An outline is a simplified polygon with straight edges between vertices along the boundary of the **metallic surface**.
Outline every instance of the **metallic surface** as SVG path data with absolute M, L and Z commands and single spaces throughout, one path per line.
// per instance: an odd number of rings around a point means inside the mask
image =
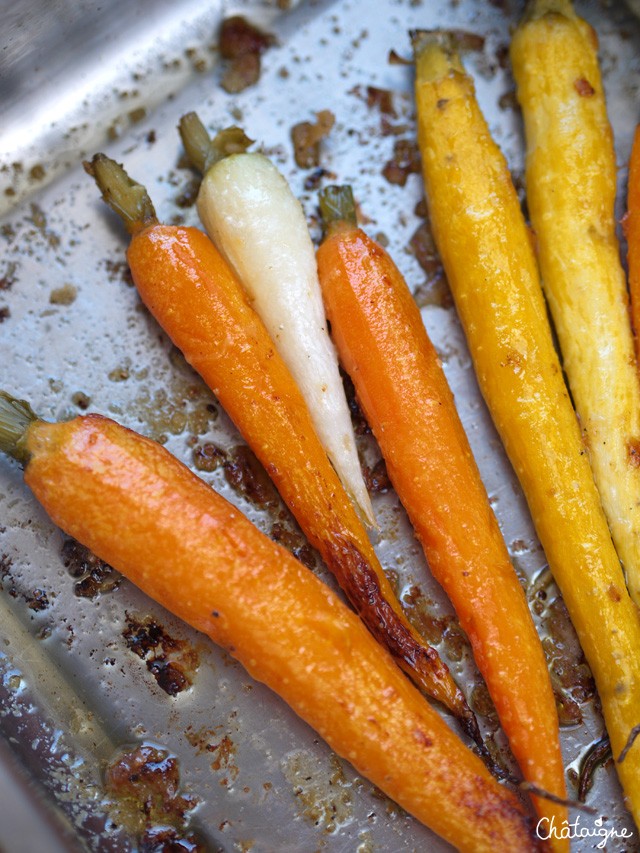
M 104 149 L 149 188 L 161 220 L 197 223 L 196 210 L 183 201 L 194 175 L 183 166 L 176 124 L 181 114 L 195 108 L 211 129 L 237 122 L 273 158 L 303 203 L 317 238 L 316 190 L 304 188 L 312 172 L 294 164 L 290 127 L 324 109 L 332 109 L 337 122 L 322 147 L 321 163 L 331 181 L 352 183 L 368 232 L 383 238 L 414 290 L 426 277 L 407 245 L 420 220 L 414 209 L 422 197 L 420 177 L 411 173 L 405 186 L 392 185 L 380 175 L 396 141 L 414 136 L 411 66 L 388 63 L 389 50 L 409 56 L 409 28 L 444 26 L 481 34 L 486 41 L 464 59 L 476 78 L 480 102 L 516 176 L 522 173 L 522 132 L 509 97 L 514 85 L 500 57 L 522 5 L 469 0 L 439 3 L 385 0 L 302 1 L 283 11 L 275 3 L 153 0 L 1 3 L 0 100 L 3 118 L 0 134 L 0 386 L 28 400 L 45 419 L 71 416 L 89 408 L 163 441 L 180 459 L 193 466 L 193 448 L 209 441 L 227 450 L 242 442 L 231 423 L 140 304 L 122 271 L 126 236 L 81 168 L 82 158 Z M 209 849 L 271 851 L 399 851 L 448 849 L 341 761 L 267 689 L 252 681 L 237 664 L 125 582 L 91 599 L 77 596 L 61 553 L 63 539 L 23 485 L 17 464 L 0 461 L 0 850 L 44 849 L 37 835 L 51 825 L 50 850 L 75 844 L 90 850 L 135 850 L 135 833 L 118 823 L 103 784 L 104 767 L 121 746 L 150 741 L 178 757 L 183 789 L 200 801 L 188 825 Z M 482 403 L 455 311 L 442 300 L 423 307 L 424 321 L 441 357 L 514 562 L 524 577 L 538 579 L 545 566 L 522 496 Z M 640 26 L 622 6 L 583 1 L 576 8 L 598 28 L 611 118 L 618 148 L 621 189 L 638 108 Z M 381 529 L 375 546 L 403 596 L 418 586 L 437 617 L 449 620 L 451 611 L 428 571 L 396 496 L 389 492 L 373 495 Z M 279 44 L 265 53 L 260 83 L 235 96 L 221 90 L 215 40 L 220 18 L 239 11 L 276 33 Z M 122 638 L 130 615 L 152 616 L 168 634 L 193 646 L 200 660 L 190 690 L 168 696 Z M 599 768 L 588 802 L 596 813 L 574 812 L 583 827 L 633 831 L 631 840 L 607 849 L 638 849 L 638 835 L 624 809 L 611 763 Z M 602 723 L 593 701 L 584 704 L 584 723 L 562 731 L 566 765 L 575 771 L 587 746 L 602 735 Z M 284 510 L 256 507 L 230 487 L 221 469 L 202 475 L 268 532 Z M 395 116 L 386 117 L 394 132 L 383 132 L 380 111 L 366 102 L 369 85 L 392 91 Z M 470 691 L 480 678 L 466 654 L 453 655 L 445 643 L 441 651 Z M 366 463 L 377 462 L 378 450 L 366 435 L 359 444 Z M 33 821 L 22 819 L 26 792 L 33 791 Z M 573 842 L 575 851 L 595 848 L 594 837 Z M 45 592 L 46 606 L 34 608 L 34 590 Z

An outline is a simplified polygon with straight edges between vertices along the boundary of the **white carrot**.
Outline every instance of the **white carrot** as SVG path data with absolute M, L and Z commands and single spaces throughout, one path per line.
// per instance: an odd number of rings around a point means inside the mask
M 338 366 L 337 354 L 329 337 L 317 272 L 315 253 L 303 210 L 285 179 L 266 156 L 243 151 L 248 141 L 238 129 L 226 130 L 212 143 L 197 116 L 192 112 L 181 120 L 180 131 L 190 159 L 204 174 L 197 202 L 199 215 L 210 237 L 237 274 L 257 312 L 270 333 L 275 345 L 294 377 L 307 403 L 317 433 L 337 473 L 363 519 L 368 525 L 375 525 L 375 519 L 360 467 L 350 415 Z

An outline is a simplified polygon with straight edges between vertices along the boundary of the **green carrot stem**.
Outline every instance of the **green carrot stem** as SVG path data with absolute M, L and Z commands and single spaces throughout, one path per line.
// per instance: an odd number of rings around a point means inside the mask
M 9 454 L 24 465 L 28 462 L 29 455 L 24 446 L 24 438 L 30 424 L 37 420 L 37 417 L 27 402 L 16 398 L 0 389 L 0 451 Z
M 345 224 L 352 227 L 357 227 L 357 220 L 356 209 L 352 189 L 349 185 L 332 185 L 323 189 L 319 195 L 319 205 L 325 231 L 327 235 L 333 232 L 338 227 Z
M 107 203 L 109 207 L 121 217 L 129 233 L 132 234 L 158 222 L 153 205 L 145 187 L 131 179 L 122 166 L 104 154 L 96 153 L 90 162 L 86 161 L 83 164 L 86 172 L 93 177 L 101 192 L 103 200 Z
M 232 154 L 239 153 L 244 153 L 253 142 L 240 127 L 232 126 L 223 129 L 212 139 L 196 112 L 190 112 L 181 117 L 179 124 L 179 130 L 188 158 L 193 166 L 203 174 L 213 165 L 220 160 Z

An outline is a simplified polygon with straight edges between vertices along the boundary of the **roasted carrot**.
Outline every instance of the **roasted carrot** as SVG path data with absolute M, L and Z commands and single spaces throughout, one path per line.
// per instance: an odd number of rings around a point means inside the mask
M 264 323 L 277 349 L 293 376 L 308 406 L 317 434 L 346 490 L 367 526 L 375 526 L 375 519 L 359 461 L 353 428 L 335 350 L 328 333 L 315 260 L 315 252 L 303 208 L 284 177 L 266 155 L 242 150 L 250 142 L 239 127 L 226 128 L 212 139 L 196 113 L 191 112 L 181 118 L 179 128 L 189 159 L 204 174 L 197 198 L 198 213 L 206 231 L 238 277 L 246 291 L 251 304 Z
M 252 676 L 270 686 L 342 756 L 396 801 L 462 851 L 528 851 L 535 849 L 527 819 L 516 797 L 494 780 L 477 756 L 463 744 L 375 642 L 357 617 L 314 575 L 284 549 L 264 536 L 238 511 L 160 446 L 97 414 L 55 424 L 36 419 L 27 404 L 0 393 L 0 449 L 24 461 L 26 481 L 53 521 L 183 620 L 209 636 L 243 664 Z
M 588 23 L 576 15 L 570 0 L 534 0 L 514 33 L 511 45 L 511 58 L 526 135 L 526 191 L 543 286 L 556 329 L 564 367 L 615 547 L 624 567 L 628 588 L 635 603 L 640 605 L 640 383 L 637 370 L 625 272 L 622 266 L 614 212 L 617 182 L 616 158 L 598 61 L 596 35 Z
M 443 33 L 414 33 L 418 127 L 424 181 L 432 228 L 470 349 L 480 387 L 526 497 L 541 544 L 564 599 L 597 686 L 620 780 L 636 822 L 640 821 L 640 741 L 625 749 L 640 719 L 640 623 L 637 610 L 629 595 L 610 534 L 552 339 L 531 240 L 504 158 L 493 140 L 476 100 L 473 82 L 465 72 L 450 38 Z
M 630 300 L 632 325 L 635 336 L 636 359 L 640 364 L 640 124 L 635 130 L 629 162 L 627 200 L 627 212 L 624 222 L 625 235 L 627 240 L 628 281 Z
M 527 781 L 562 799 L 566 794 L 556 708 L 544 654 L 525 597 L 490 504 L 437 353 L 426 332 L 421 315 L 403 278 L 387 252 L 357 227 L 351 189 L 336 187 L 323 190 L 320 203 L 327 234 L 317 253 L 319 274 L 327 313 L 342 364 L 351 377 L 364 414 L 380 446 L 392 484 L 409 515 L 433 573 L 449 597 L 465 630 L 514 754 Z M 567 808 L 547 799 L 535 798 L 539 816 L 560 823 L 567 818 Z
M 122 216 L 132 237 L 127 254 L 133 278 L 144 303 L 216 396 L 264 466 L 312 545 L 316 547 L 368 628 L 424 691 L 446 706 L 478 744 L 482 743 L 475 718 L 445 664 L 408 622 L 349 499 L 317 437 L 304 400 L 264 326 L 247 301 L 239 281 L 206 235 L 198 229 L 159 224 L 145 189 L 131 181 L 116 163 L 98 154 L 88 168 L 100 186 L 106 201 Z

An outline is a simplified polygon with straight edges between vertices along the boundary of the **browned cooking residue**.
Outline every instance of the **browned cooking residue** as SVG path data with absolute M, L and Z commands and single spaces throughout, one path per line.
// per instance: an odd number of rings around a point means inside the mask
M 261 54 L 267 49 L 276 43 L 275 37 L 271 34 L 263 32 L 241 15 L 234 15 L 223 20 L 219 32 L 219 48 L 221 57 L 225 60 L 225 66 L 221 82 L 222 87 L 229 93 L 238 93 L 258 82 L 261 70 Z
M 366 102 L 368 107 L 378 109 L 382 114 L 393 117 L 397 116 L 393 101 L 393 93 L 389 90 L 369 85 L 366 88 Z
M 335 832 L 338 827 L 349 820 L 353 813 L 353 796 L 350 783 L 346 779 L 342 765 L 337 756 L 330 755 L 327 766 L 324 762 L 319 762 L 317 756 L 304 750 L 297 750 L 282 760 L 281 767 L 284 776 L 292 786 L 299 805 L 301 817 L 328 834 Z
M 175 696 L 192 685 L 195 672 L 199 665 L 199 654 L 187 641 L 177 639 L 168 634 L 151 616 L 138 617 L 126 612 L 126 625 L 123 635 L 128 648 L 144 661 L 160 687 L 169 695 Z
M 543 635 L 542 643 L 549 669 L 561 726 L 578 725 L 582 720 L 582 705 L 594 697 L 595 687 L 591 673 L 570 620 L 565 604 L 551 583 L 550 573 L 546 572 L 529 589 L 528 596 L 535 614 L 540 617 L 541 631 Z
M 214 757 L 210 767 L 217 772 L 221 771 L 225 774 L 220 781 L 220 785 L 227 786 L 238 778 L 239 771 L 235 758 L 237 749 L 229 733 L 223 733 L 224 726 L 217 726 L 211 729 L 206 727 L 196 730 L 189 726 L 185 732 L 185 736 L 191 745 L 200 753 L 209 753 Z
M 363 466 L 363 474 L 367 490 L 371 494 L 379 494 L 387 492 L 391 489 L 391 484 L 384 459 L 380 459 L 374 466 Z
M 316 553 L 315 551 L 300 531 L 291 529 L 281 522 L 277 521 L 272 526 L 270 535 L 273 540 L 286 548 L 299 560 L 308 568 L 313 569 L 317 567 Z
M 192 458 L 194 466 L 197 470 L 202 472 L 211 473 L 216 470 L 224 463 L 226 456 L 225 451 L 210 441 L 202 444 L 196 444 L 192 452 Z
M 40 612 L 48 608 L 50 603 L 46 592 L 39 588 L 35 588 L 30 593 L 26 593 L 24 597 L 28 607 L 35 612 Z
M 0 554 L 0 591 L 7 587 L 7 593 L 14 598 L 22 597 L 31 611 L 38 612 L 43 611 L 49 607 L 50 603 L 48 595 L 43 589 L 35 588 L 29 591 L 21 591 L 16 585 L 12 572 L 13 561 L 8 554 Z
M 108 564 L 101 560 L 88 549 L 72 538 L 68 538 L 64 541 L 61 551 L 63 562 L 72 577 L 77 579 L 74 588 L 75 596 L 93 599 L 102 593 L 106 593 L 116 589 L 122 580 L 122 576 Z
M 415 173 L 419 173 L 421 169 L 421 159 L 419 149 L 416 141 L 408 139 L 399 139 L 395 141 L 392 159 L 387 162 L 382 170 L 382 174 L 389 183 L 401 186 L 405 186 L 409 175 Z
M 432 601 L 424 595 L 419 586 L 413 585 L 407 593 L 402 598 L 403 608 L 409 620 L 418 633 L 433 645 L 443 645 L 448 659 L 457 662 L 461 661 L 464 656 L 471 657 L 471 649 L 468 639 L 462 630 L 456 617 L 452 615 L 437 616 L 434 612 Z
M 186 830 L 188 815 L 199 803 L 196 797 L 180 793 L 180 777 L 178 760 L 165 750 L 146 744 L 142 744 L 137 747 L 120 751 L 107 765 L 105 773 L 105 788 L 110 801 L 112 820 L 137 836 L 139 851 L 191 851 L 203 853 L 206 849 L 193 834 Z
M 351 379 L 345 372 L 341 370 L 341 376 L 343 383 L 351 418 L 352 425 L 356 436 L 369 435 L 371 431 L 357 400 L 355 388 Z
M 280 506 L 281 502 L 276 489 L 264 468 L 250 448 L 245 445 L 239 445 L 232 448 L 227 454 L 224 464 L 225 477 L 230 486 L 254 505 L 262 509 L 270 507 L 274 508 Z
M 316 122 L 305 121 L 299 122 L 291 128 L 291 137 L 294 148 L 294 156 L 296 164 L 301 168 L 306 169 L 320 166 L 321 145 L 322 141 L 330 132 L 335 122 L 335 115 L 327 109 L 316 112 Z
M 627 443 L 627 447 L 628 459 L 631 467 L 636 468 L 640 467 L 640 439 L 630 439 Z

